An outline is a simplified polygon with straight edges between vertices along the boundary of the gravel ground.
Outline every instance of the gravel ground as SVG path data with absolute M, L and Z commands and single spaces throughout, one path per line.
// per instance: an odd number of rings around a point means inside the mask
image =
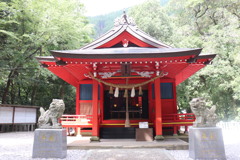
M 34 133 L 32 132 L 13 132 L 9 133 L 0 133 L 0 160 L 31 160 L 33 143 L 33 139 Z M 228 160 L 240 160 L 240 141 L 239 130 L 233 130 L 229 131 L 223 131 L 225 147 L 226 156 Z M 98 160 L 102 159 L 111 160 L 117 160 L 117 155 L 121 155 L 122 150 L 119 152 L 115 149 L 113 154 L 109 157 L 100 157 L 94 156 L 95 153 L 99 153 L 98 155 L 104 154 L 104 152 L 107 153 L 107 150 L 101 149 L 91 149 L 89 150 L 68 150 L 67 156 L 66 160 L 72 160 L 83 159 L 90 160 L 94 159 Z M 177 160 L 193 160 L 188 157 L 188 150 L 170 150 L 166 151 L 171 155 Z M 146 155 L 148 155 L 152 153 L 157 155 L 157 151 L 160 149 L 140 149 L 146 151 Z M 130 149 L 123 152 L 132 153 L 139 151 L 139 149 Z M 162 160 L 159 156 L 152 159 L 158 160 L 158 159 Z M 44 160 L 42 159 L 34 158 L 34 160 Z M 112 153 L 110 148 L 109 156 Z M 126 159 L 133 159 L 131 156 Z M 147 156 L 146 159 L 151 159 L 149 156 Z

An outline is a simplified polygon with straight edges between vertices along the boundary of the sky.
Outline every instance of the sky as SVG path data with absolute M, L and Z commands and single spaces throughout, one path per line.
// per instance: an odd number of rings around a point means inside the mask
M 147 0 L 83 0 L 84 5 L 85 3 L 86 12 L 86 16 L 94 16 L 101 15 L 116 11 L 123 9 L 125 9 L 135 5 L 143 3 L 143 2 Z

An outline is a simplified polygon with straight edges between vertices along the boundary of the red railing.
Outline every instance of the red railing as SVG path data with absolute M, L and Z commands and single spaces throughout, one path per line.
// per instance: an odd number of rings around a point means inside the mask
M 185 126 L 185 130 L 187 130 L 187 127 L 192 125 L 195 120 L 195 115 L 192 113 L 188 113 L 184 114 L 164 114 L 162 117 L 162 126 L 165 127 L 173 127 L 174 131 L 174 134 L 177 134 L 177 130 L 178 130 L 180 126 Z M 60 118 L 61 123 L 63 127 L 67 128 L 67 130 L 70 128 L 80 129 L 84 132 L 86 128 L 86 132 L 92 131 L 87 129 L 89 128 L 92 129 L 92 115 L 63 115 L 62 118 Z
M 195 121 L 195 115 L 192 113 L 187 113 L 185 114 L 164 114 L 163 117 L 163 123 L 171 123 L 175 124 L 174 123 L 178 124 L 182 123 L 185 124 L 183 123 L 189 124 Z
M 193 123 L 195 120 L 195 115 L 192 113 L 188 113 L 184 114 L 164 114 L 162 118 L 163 118 L 163 125 L 176 125 L 181 126 L 188 125 L 192 125 L 192 121 Z M 60 117 L 60 120 L 63 126 L 70 127 L 77 126 L 81 127 L 82 126 L 91 126 L 92 124 L 92 115 L 63 115 L 61 119 Z
M 186 127 L 185 128 L 185 132 L 188 131 L 188 126 L 194 125 L 193 124 L 193 123 L 195 120 L 195 115 L 192 113 L 188 113 L 184 114 L 167 114 L 163 115 L 163 124 L 162 122 L 163 127 L 172 127 L 173 129 L 173 134 L 176 135 L 177 135 L 178 132 L 177 132 L 180 128 L 182 126 Z

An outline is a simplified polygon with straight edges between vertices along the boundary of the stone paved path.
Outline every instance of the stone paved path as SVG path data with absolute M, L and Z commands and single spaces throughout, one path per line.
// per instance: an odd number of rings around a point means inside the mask
M 87 151 L 86 157 L 83 157 L 83 159 L 90 160 L 175 160 L 166 150 L 162 149 L 147 149 L 143 148 L 141 149 L 92 149 Z
M 76 160 L 80 159 L 87 160 L 130 160 L 139 160 L 143 159 L 152 160 L 164 160 L 164 158 L 169 158 L 167 159 L 173 160 L 172 156 L 177 160 L 193 160 L 188 157 L 188 150 L 164 150 L 156 148 L 139 148 L 137 149 L 100 149 L 78 150 L 68 150 L 68 152 L 66 160 Z M 31 155 L 32 157 L 33 136 L 33 132 L 14 132 L 10 133 L 0 133 L 0 160 L 32 160 Z M 224 131 L 223 133 L 227 160 L 240 160 L 240 138 L 239 134 L 240 132 L 236 131 Z M 44 160 L 40 159 L 36 158 L 33 160 Z

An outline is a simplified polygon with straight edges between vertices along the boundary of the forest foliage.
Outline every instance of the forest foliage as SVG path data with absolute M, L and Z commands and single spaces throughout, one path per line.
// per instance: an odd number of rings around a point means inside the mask
M 53 0 L 49 1 L 39 0 L 12 0 L 0 2 L 0 73 L 1 77 L 0 82 L 0 98 L 1 103 L 17 104 L 24 104 L 44 106 L 48 106 L 52 98 L 63 98 L 68 105 L 67 110 L 68 113 L 74 113 L 75 105 L 75 89 L 45 69 L 40 67 L 34 56 L 50 55 L 49 50 L 57 49 L 55 50 L 76 49 L 91 41 L 93 37 L 98 37 L 108 31 L 113 25 L 115 18 L 120 17 L 123 11 L 117 11 L 113 13 L 106 15 L 88 18 L 84 16 L 84 5 L 77 0 Z M 139 28 L 155 38 L 172 46 L 182 48 L 203 48 L 202 54 L 218 54 L 212 65 L 207 66 L 196 74 L 181 84 L 177 88 L 179 112 L 189 112 L 189 106 L 188 102 L 195 97 L 205 97 L 209 106 L 216 105 L 218 115 L 224 120 L 240 120 L 240 13 L 240 4 L 239 0 L 186 0 L 149 0 L 142 4 L 129 8 L 127 14 L 134 18 Z M 88 21 L 95 25 L 94 28 Z M 95 29 L 95 35 L 92 34 Z
M 40 67 L 35 58 L 37 56 L 50 56 L 49 50 L 60 50 L 78 48 L 86 43 L 90 42 L 93 31 L 93 27 L 88 23 L 88 19 L 84 15 L 84 5 L 77 0 L 53 0 L 49 1 L 41 0 L 13 0 L 9 1 L 4 1 L 0 2 L 0 69 L 1 78 L 0 82 L 1 104 L 20 104 L 37 105 L 47 107 L 50 103 L 52 98 L 63 98 L 68 105 L 67 111 L 74 112 L 75 104 L 74 88 L 45 69 Z
M 239 120 L 240 116 L 240 49 L 240 1 L 236 0 L 220 0 L 216 1 L 200 0 L 170 0 L 167 4 L 163 6 L 156 0 L 151 0 L 134 7 L 128 12 L 135 20 L 139 27 L 147 33 L 159 40 L 167 43 L 172 46 L 182 48 L 203 48 L 202 53 L 205 54 L 217 54 L 212 65 L 209 65 L 177 87 L 178 103 L 179 111 L 190 112 L 188 103 L 192 98 L 199 97 L 204 97 L 207 101 L 209 106 L 216 105 L 218 114 L 222 120 Z

